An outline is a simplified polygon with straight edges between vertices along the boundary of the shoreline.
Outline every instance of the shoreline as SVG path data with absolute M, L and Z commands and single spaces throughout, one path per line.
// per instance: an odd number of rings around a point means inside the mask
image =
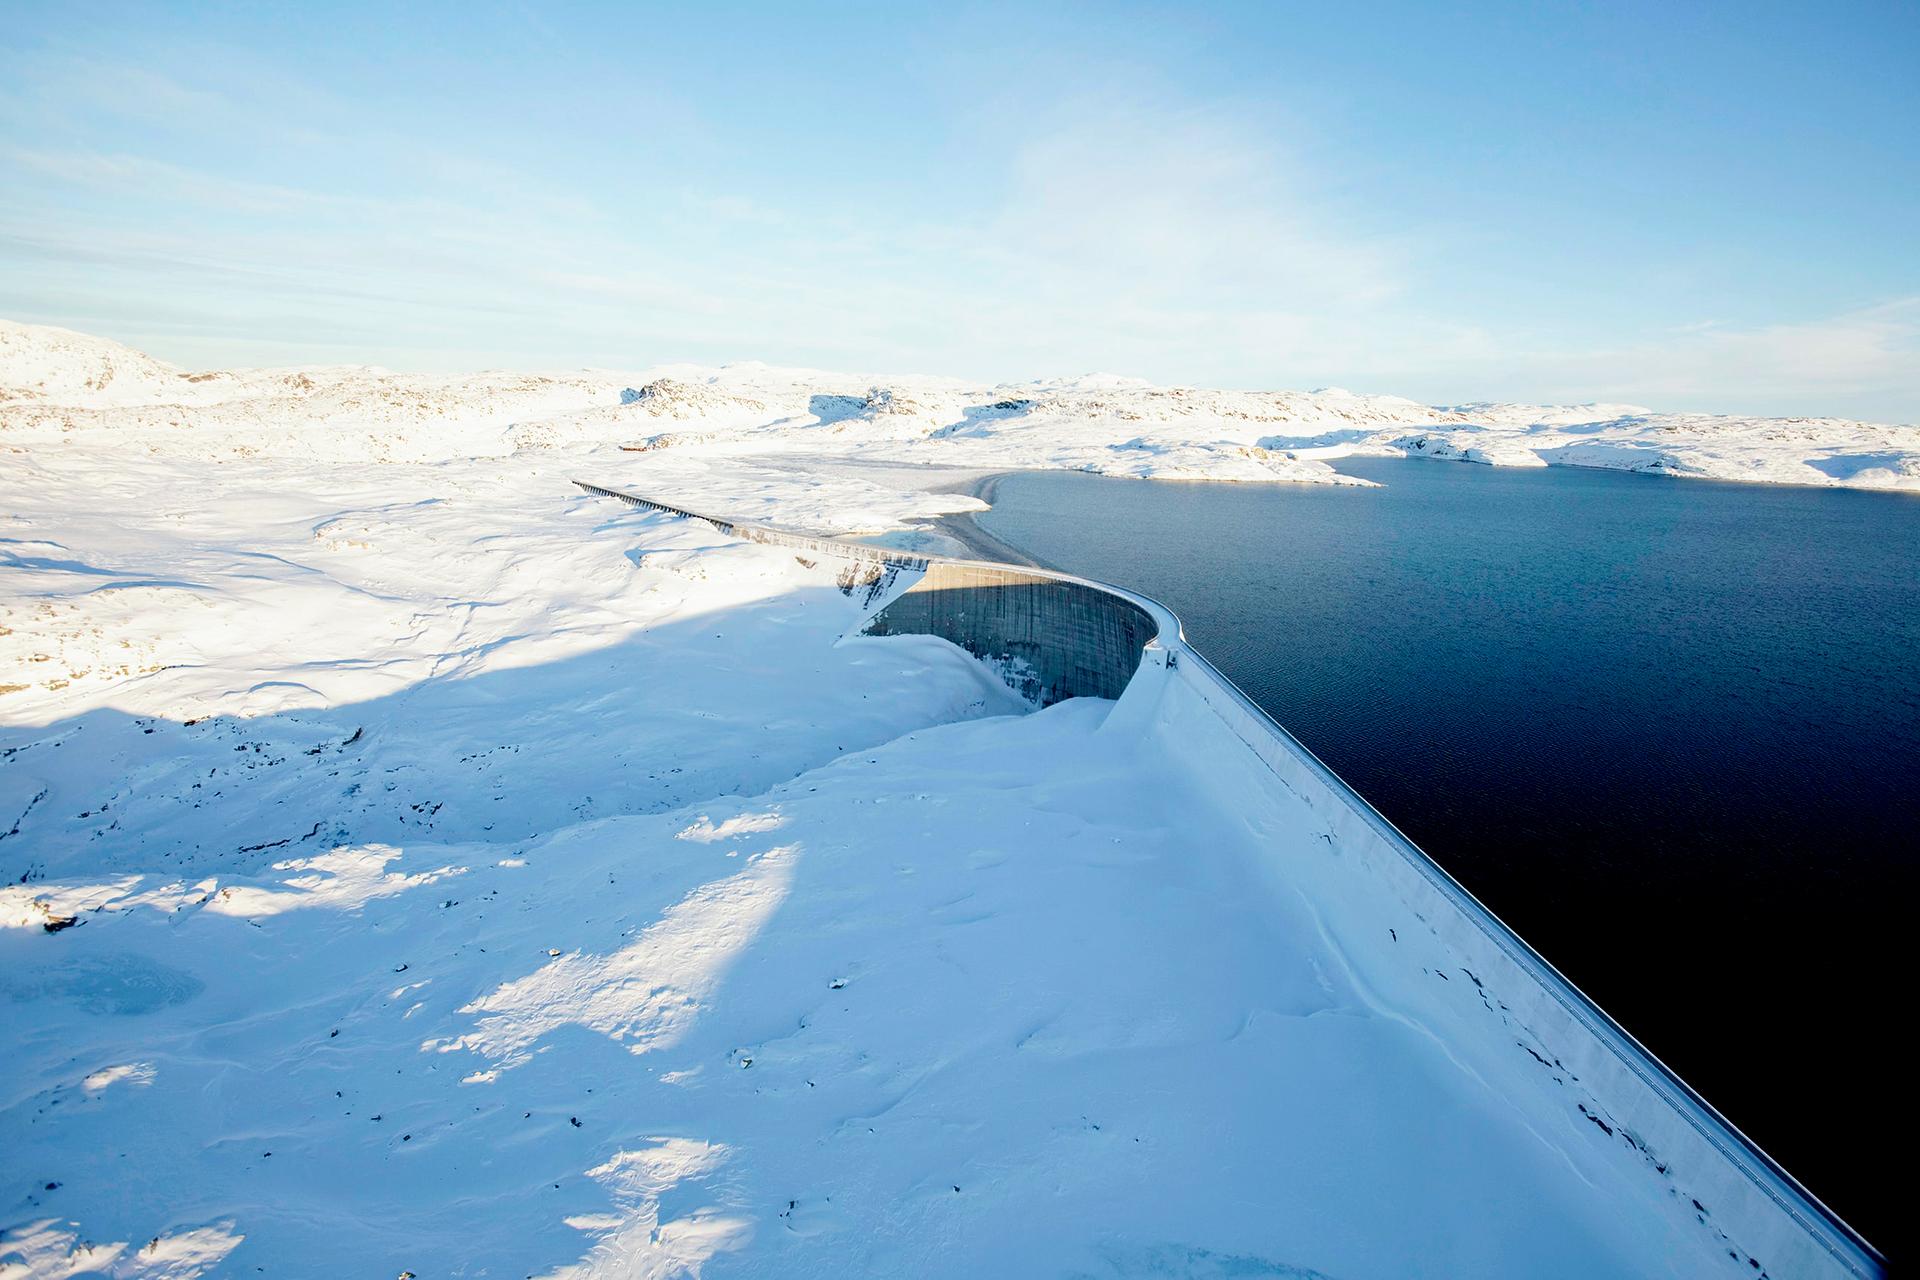
M 979 512 L 965 512 L 940 516 L 928 522 L 927 528 L 958 542 L 972 558 L 1017 566 L 1060 571 L 1059 567 L 1029 554 L 990 533 L 978 521 Z M 1018 469 L 973 475 L 964 480 L 936 488 L 932 492 L 963 493 L 987 503 L 990 509 L 999 482 L 1009 476 L 1027 473 Z

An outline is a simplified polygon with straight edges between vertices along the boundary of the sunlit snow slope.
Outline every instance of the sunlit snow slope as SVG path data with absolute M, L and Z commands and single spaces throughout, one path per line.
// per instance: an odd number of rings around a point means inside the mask
M 960 650 L 930 638 L 848 639 L 873 603 L 839 589 L 832 566 L 580 495 L 569 474 L 670 489 L 691 504 L 826 530 L 883 527 L 970 503 L 829 456 L 948 457 L 940 440 L 889 430 L 872 403 L 841 421 L 787 403 L 813 375 L 723 373 L 698 394 L 767 399 L 738 425 L 766 447 L 616 450 L 658 419 L 615 378 L 382 379 L 360 371 L 221 375 L 201 382 L 89 339 L 11 330 L 0 419 L 0 1048 L 0 1276 L 384 1275 L 1698 1275 L 1755 1273 L 1633 1153 L 1583 1119 L 1509 1041 L 1479 1041 L 1380 984 L 1353 940 L 1387 933 L 1366 905 L 1322 900 L 1286 868 L 1324 854 L 1310 813 L 1277 801 L 1240 813 L 1171 722 L 1109 718 L 1113 704 L 1077 699 L 1034 713 Z M 1127 450 L 1239 471 L 1273 459 L 1178 441 Z M 756 413 L 839 438 L 810 460 Z M 948 460 L 986 466 L 1019 450 L 991 438 Z M 1106 445 L 1046 444 L 1063 466 Z

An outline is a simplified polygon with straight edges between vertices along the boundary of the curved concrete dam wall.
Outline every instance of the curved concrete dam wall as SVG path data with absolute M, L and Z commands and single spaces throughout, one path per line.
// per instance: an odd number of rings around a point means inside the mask
M 1436 864 L 1184 641 L 1177 617 L 1158 602 L 1118 588 L 1041 570 L 931 558 L 707 517 L 621 491 L 583 484 L 588 491 L 707 523 L 745 538 L 843 561 L 842 587 L 885 603 L 867 626 L 870 634 L 932 634 L 948 639 L 994 667 L 1010 685 L 1042 705 L 1075 695 L 1118 698 L 1102 732 L 1134 733 L 1265 840 L 1269 874 L 1307 901 L 1383 1006 L 1410 1011 L 1463 1062 L 1501 1088 L 1524 1091 L 1563 1121 L 1550 1138 L 1580 1160 L 1601 1160 L 1641 1182 L 1647 1211 L 1690 1219 L 1729 1260 L 1729 1273 L 1773 1278 L 1884 1275 L 1884 1259 Z
M 937 560 L 930 562 L 922 577 L 885 607 L 868 623 L 867 635 L 920 634 L 943 637 L 994 667 L 1013 688 L 1043 706 L 1072 697 L 1088 696 L 1118 700 L 1126 689 L 1160 626 L 1146 607 L 1094 584 L 1012 567 Z

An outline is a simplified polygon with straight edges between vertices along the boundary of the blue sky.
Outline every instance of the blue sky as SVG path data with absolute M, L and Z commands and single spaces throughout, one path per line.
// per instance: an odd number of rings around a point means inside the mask
M 0 1 L 0 315 L 102 333 L 190 366 L 367 361 L 401 368 L 550 367 L 751 359 L 870 372 L 930 372 L 1003 380 L 1100 370 L 1184 383 L 1256 387 L 1345 386 L 1447 403 L 1478 399 L 1627 400 L 1666 408 L 1920 420 L 1920 4 L 979 6 L 831 5 L 93 5 Z

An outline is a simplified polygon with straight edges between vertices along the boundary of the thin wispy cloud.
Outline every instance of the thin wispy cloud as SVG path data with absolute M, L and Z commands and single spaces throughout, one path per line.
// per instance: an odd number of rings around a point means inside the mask
M 1399 290 L 1398 270 L 1384 241 L 1334 225 L 1327 199 L 1313 191 L 1320 178 L 1271 142 L 1249 136 L 1222 112 L 1181 108 L 1174 104 L 1126 99 L 1073 104 L 1068 124 L 1027 140 L 1013 160 L 1013 182 L 1006 202 L 982 229 L 989 242 L 1011 245 L 1017 268 L 1081 293 L 1123 293 L 1175 303 L 1201 296 L 1228 307 L 1256 306 L 1283 297 L 1299 309 L 1364 305 L 1386 300 Z
M 1581 197 L 1525 181 L 1564 162 L 1523 115 L 1464 150 L 1439 95 L 1428 137 L 1406 117 L 1365 114 L 1402 85 L 1357 62 L 1354 81 L 1266 71 L 1286 45 L 1248 61 L 1194 33 L 1061 41 L 1057 14 L 1009 54 L 956 20 L 893 32 L 823 25 L 806 49 L 650 27 L 644 49 L 553 15 L 531 26 L 496 15 L 525 47 L 460 45 L 409 54 L 406 33 L 342 19 L 337 37 L 382 45 L 379 62 L 289 56 L 248 30 L 195 28 L 90 42 L 53 29 L 0 55 L 0 179 L 12 196 L 0 222 L 0 313 L 101 329 L 187 363 L 356 358 L 402 366 L 625 364 L 740 359 L 1014 379 L 1100 369 L 1189 384 L 1354 386 L 1433 399 L 1639 397 L 1675 406 L 1920 418 L 1911 297 L 1920 293 L 1914 250 L 1885 249 L 1880 271 L 1865 271 L 1871 236 L 1822 238 L 1834 272 L 1791 288 L 1744 265 L 1773 253 L 1778 227 L 1738 220 L 1676 175 L 1670 242 L 1610 213 L 1604 156 Z M 1857 191 L 1833 218 L 1893 217 Z M 1637 254 L 1649 266 L 1625 281 L 1616 266 Z
M 1608 386 L 1609 396 L 1659 402 L 1726 397 L 1728 387 L 1741 388 L 1734 396 L 1745 403 L 1800 402 L 1812 394 L 1829 414 L 1870 413 L 1875 403 L 1920 403 L 1920 296 L 1900 299 L 1813 322 L 1741 328 L 1712 323 L 1674 333 L 1668 341 L 1540 358 L 1564 386 Z

